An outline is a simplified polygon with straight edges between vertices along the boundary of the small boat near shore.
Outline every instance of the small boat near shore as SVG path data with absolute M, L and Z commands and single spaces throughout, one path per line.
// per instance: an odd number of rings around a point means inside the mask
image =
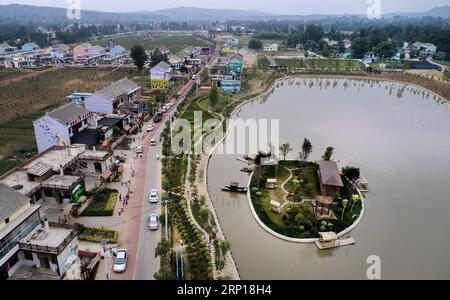
M 249 190 L 248 189 L 247 187 L 241 187 L 240 188 L 239 183 L 235 182 L 231 182 L 230 185 L 222 187 L 222 191 L 232 192 L 241 193 L 245 193 Z
M 354 239 L 350 237 L 345 239 L 338 239 L 338 238 L 335 232 L 319 232 L 319 241 L 315 242 L 316 246 L 321 250 L 334 248 L 348 245 L 352 245 L 356 243 Z
M 241 170 L 241 172 L 244 172 L 249 173 L 253 172 L 255 168 L 253 167 L 255 166 L 251 166 L 247 167 L 243 167 Z

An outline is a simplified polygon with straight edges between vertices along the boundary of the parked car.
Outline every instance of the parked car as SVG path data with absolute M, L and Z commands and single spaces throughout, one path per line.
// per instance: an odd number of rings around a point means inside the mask
M 144 147 L 142 146 L 137 146 L 136 149 L 136 153 L 139 154 L 143 154 L 144 150 Z
M 181 91 L 179 91 L 176 93 L 176 97 L 180 97 L 182 95 Z
M 147 127 L 147 132 L 150 132 L 154 130 L 155 126 L 153 124 L 149 124 Z
M 150 144 L 150 146 L 156 146 L 157 144 L 155 139 L 151 139 Z
M 148 222 L 149 228 L 151 230 L 158 230 L 159 228 L 159 216 L 155 214 L 151 214 L 148 219 L 149 224 Z
M 157 189 L 152 189 L 150 192 L 149 198 L 149 202 L 152 203 L 157 203 L 158 201 L 159 196 L 158 195 L 159 193 Z
M 115 255 L 113 270 L 117 273 L 121 273 L 125 271 L 127 267 L 128 256 L 128 252 L 127 249 L 119 249 L 117 252 L 116 257 Z
M 192 75 L 192 80 L 196 80 L 197 79 L 197 75 L 193 74 L 195 75 Z
M 164 113 L 168 111 L 166 110 L 168 110 L 166 106 L 165 106 L 160 110 Z
M 169 102 L 170 107 L 172 107 L 175 103 L 173 100 Z
M 159 123 L 162 119 L 163 113 L 159 111 L 155 114 L 154 119 L 154 121 L 155 123 Z

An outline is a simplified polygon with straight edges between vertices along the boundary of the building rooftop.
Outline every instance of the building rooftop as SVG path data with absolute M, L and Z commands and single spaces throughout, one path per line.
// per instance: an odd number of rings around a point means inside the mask
M 52 166 L 44 162 L 40 161 L 41 162 L 38 162 L 27 170 L 27 174 L 28 174 L 40 177 L 41 176 L 52 170 Z
M 164 61 L 161 61 L 161 62 L 157 64 L 154 68 L 158 67 L 162 69 L 168 71 L 166 70 L 170 70 L 172 69 L 170 65 Z
M 319 161 L 318 164 L 319 164 L 320 178 L 322 184 L 333 186 L 338 186 L 342 188 L 343 184 L 339 170 L 336 162 L 332 161 Z
M 14 189 L 5 184 L 0 183 L 0 222 L 3 222 L 7 218 L 8 218 L 16 212 L 21 208 L 29 203 L 29 199 Z
M 120 79 L 122 80 L 117 81 L 95 93 L 94 95 L 100 95 L 108 99 L 114 99 L 119 96 L 124 94 L 128 94 L 132 93 L 140 88 L 137 84 L 130 80 L 126 78 Z
M 66 125 L 70 125 L 81 121 L 90 115 L 92 115 L 92 113 L 85 109 L 82 105 L 78 105 L 75 103 L 70 103 L 53 111 L 47 113 L 46 115 L 56 120 L 61 123 Z
M 80 159 L 89 160 L 104 160 L 111 155 L 112 155 L 112 152 L 106 151 L 91 150 L 87 150 L 79 156 Z
M 1 240 L 6 236 L 13 230 L 16 228 L 21 224 L 30 216 L 38 210 L 40 209 L 40 205 L 30 205 L 27 209 L 22 212 L 18 217 L 13 220 L 5 227 L 1 230 L 0 231 L 0 240 Z
M 53 175 L 48 179 L 42 182 L 42 187 L 47 188 L 52 188 L 56 187 L 65 188 L 69 188 L 73 186 L 80 181 L 80 177 L 76 176 L 68 175 Z
M 86 146 L 81 144 L 74 144 L 67 147 L 55 146 L 42 153 L 33 160 L 25 165 L 23 168 L 25 169 L 29 169 L 37 163 L 39 162 L 43 162 L 51 166 L 54 172 L 59 172 L 61 167 L 65 168 L 72 164 L 76 160 L 78 155 L 82 153 L 86 150 Z
M 64 241 L 67 238 L 71 235 L 72 231 L 71 229 L 51 227 L 49 233 L 45 232 L 44 228 L 39 228 L 21 241 L 23 243 L 29 244 L 34 246 L 51 247 L 56 248 L 60 246 Z

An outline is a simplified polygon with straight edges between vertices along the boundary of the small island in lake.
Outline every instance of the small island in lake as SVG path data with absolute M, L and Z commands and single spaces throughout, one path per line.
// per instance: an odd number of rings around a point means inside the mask
M 319 233 L 328 232 L 341 232 L 353 224 L 359 217 L 363 207 L 362 196 L 357 187 L 365 180 L 360 179 L 359 169 L 354 167 L 344 167 L 340 173 L 337 163 L 331 158 L 334 150 L 331 146 L 327 148 L 322 160 L 315 162 L 308 162 L 307 158 L 312 150 L 309 140 L 305 139 L 302 152 L 298 160 L 270 160 L 264 163 L 254 165 L 254 171 L 251 179 L 249 192 L 254 209 L 260 220 L 273 231 L 287 237 L 300 239 L 319 238 Z M 289 144 L 285 144 L 279 148 L 284 158 L 290 150 Z

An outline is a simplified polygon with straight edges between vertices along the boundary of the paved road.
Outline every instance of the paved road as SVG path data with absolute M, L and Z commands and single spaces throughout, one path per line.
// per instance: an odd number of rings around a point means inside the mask
M 130 204 L 126 209 L 124 214 L 126 221 L 123 226 L 119 238 L 119 244 L 121 248 L 127 248 L 129 252 L 129 261 L 127 271 L 121 274 L 112 274 L 111 279 L 119 280 L 122 279 L 149 280 L 154 279 L 154 273 L 159 270 L 159 258 L 155 258 L 155 249 L 161 238 L 161 229 L 152 232 L 148 228 L 148 216 L 153 213 L 161 215 L 161 196 L 159 204 L 149 204 L 148 199 L 150 190 L 154 188 L 158 189 L 162 194 L 161 185 L 161 163 L 155 156 L 161 153 L 161 145 L 159 138 L 165 123 L 181 101 L 193 86 L 194 81 L 190 80 L 181 90 L 181 97 L 172 100 L 176 103 L 165 113 L 162 121 L 156 124 L 151 121 L 143 126 L 145 132 L 147 124 L 154 124 L 155 128 L 152 132 L 145 134 L 142 141 L 145 151 L 141 164 L 135 165 L 135 176 L 132 181 L 131 186 L 133 193 L 130 198 Z M 157 142 L 157 146 L 149 146 L 150 139 L 154 138 Z M 212 61 L 216 59 L 218 52 L 215 52 Z M 201 74 L 204 68 L 203 66 L 197 74 Z

